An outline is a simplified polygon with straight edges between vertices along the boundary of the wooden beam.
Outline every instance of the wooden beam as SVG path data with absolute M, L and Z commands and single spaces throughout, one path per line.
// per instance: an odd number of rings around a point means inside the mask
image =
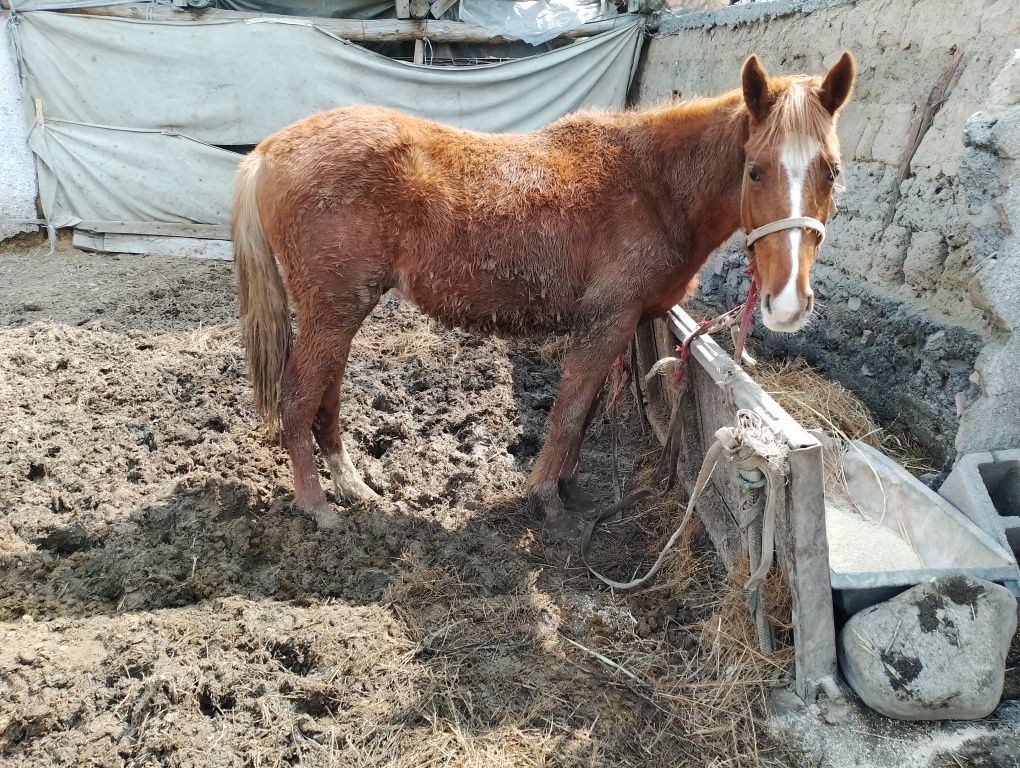
M 817 438 L 806 431 L 802 425 L 794 419 L 769 395 L 709 336 L 705 334 L 691 344 L 691 354 L 709 374 L 720 387 L 724 387 L 732 393 L 732 399 L 736 408 L 751 410 L 759 414 L 768 426 L 781 431 L 793 448 L 819 446 Z M 698 328 L 698 323 L 678 306 L 672 309 L 667 317 L 667 324 L 680 340 L 685 339 Z
M 14 218 L 12 219 L 5 219 L 6 222 L 17 225 L 27 225 L 46 226 L 47 223 L 45 219 L 41 218 Z
M 112 253 L 177 257 L 189 257 L 222 260 L 232 260 L 233 255 L 232 243 L 228 241 L 181 237 L 167 237 L 112 233 L 97 233 L 75 229 L 73 237 L 73 244 L 81 249 Z
M 204 21 L 247 20 L 253 23 L 280 23 L 311 26 L 349 41 L 362 43 L 406 42 L 427 37 L 434 43 L 499 44 L 516 42 L 512 39 L 490 34 L 485 28 L 460 22 L 441 20 L 393 19 L 383 20 L 351 20 L 285 16 L 218 10 L 194 11 L 175 11 L 165 6 L 144 4 L 75 9 L 67 13 L 165 22 L 180 21 Z M 633 24 L 634 16 L 620 16 L 610 19 L 590 22 L 562 33 L 559 37 L 565 39 L 579 39 Z
M 102 233 L 130 234 L 137 235 L 179 237 L 215 240 L 230 240 L 230 225 L 211 225 L 187 223 L 158 222 L 108 221 L 93 221 L 83 221 L 76 225 L 76 229 Z
M 428 16 L 430 6 L 428 0 L 410 0 L 409 4 L 411 17 L 418 19 L 423 19 Z
M 802 700 L 811 704 L 824 695 L 829 698 L 840 695 L 833 684 L 837 676 L 837 655 L 825 516 L 823 459 L 821 445 L 791 450 L 788 457 L 790 471 L 786 505 L 781 505 L 777 525 L 777 554 L 785 570 L 791 597 L 795 660 L 795 688 Z
M 398 19 L 409 19 L 411 16 L 409 0 L 395 0 L 395 6 L 396 14 Z
M 415 41 L 413 59 L 413 63 L 419 65 L 424 65 L 424 52 L 425 48 L 423 39 L 416 39 Z

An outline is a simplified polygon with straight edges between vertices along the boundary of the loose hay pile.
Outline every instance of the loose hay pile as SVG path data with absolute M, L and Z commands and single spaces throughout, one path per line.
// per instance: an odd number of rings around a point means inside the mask
M 922 449 L 905 436 L 892 433 L 878 424 L 868 407 L 852 392 L 837 382 L 826 378 L 802 361 L 790 362 L 761 361 L 747 371 L 794 419 L 807 429 L 821 429 L 833 437 L 846 442 L 860 440 L 882 451 L 915 474 L 934 471 Z
M 0 255 L 0 340 L 0 445 L 0 756 L 16 765 L 132 764 L 161 765 L 638 766 L 786 764 L 786 753 L 762 727 L 767 690 L 784 680 L 789 651 L 767 659 L 759 654 L 738 577 L 730 583 L 706 542 L 691 538 L 652 588 L 628 597 L 607 594 L 579 568 L 574 544 L 536 536 L 519 503 L 528 469 L 540 445 L 558 374 L 542 357 L 556 354 L 437 329 L 410 308 L 385 300 L 358 337 L 344 390 L 346 433 L 366 479 L 394 503 L 390 509 L 350 509 L 342 530 L 323 533 L 288 510 L 290 479 L 285 453 L 257 425 L 235 330 L 231 270 L 227 264 L 84 255 L 63 246 L 53 258 L 34 248 Z M 610 570 L 630 570 L 660 544 L 676 524 L 676 506 L 663 503 L 606 532 L 593 555 Z M 582 482 L 601 500 L 611 496 L 607 429 L 599 428 L 586 448 Z M 634 426 L 622 432 L 624 474 L 653 464 L 658 446 Z

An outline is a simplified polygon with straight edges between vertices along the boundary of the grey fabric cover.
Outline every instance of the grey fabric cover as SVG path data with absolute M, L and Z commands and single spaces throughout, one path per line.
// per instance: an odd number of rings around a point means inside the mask
M 622 107 L 638 59 L 642 29 L 639 21 L 548 53 L 498 64 L 451 68 L 417 66 L 388 59 L 330 35 L 306 19 L 157 22 L 42 12 L 22 14 L 13 28 L 24 72 L 31 147 L 36 156 L 44 211 L 55 226 L 71 226 L 82 220 L 227 223 L 232 173 L 241 156 L 218 147 L 255 144 L 269 134 L 305 116 L 337 106 L 372 102 L 471 130 L 513 132 L 532 130 L 578 109 Z M 34 101 L 39 98 L 44 122 L 35 121 Z
M 215 0 L 214 5 L 218 8 L 239 11 L 326 18 L 356 19 L 392 18 L 396 17 L 394 0 Z

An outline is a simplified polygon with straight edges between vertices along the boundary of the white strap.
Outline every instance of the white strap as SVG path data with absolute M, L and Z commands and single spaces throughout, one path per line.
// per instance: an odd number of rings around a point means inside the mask
M 747 246 L 751 246 L 757 240 L 767 235 L 788 229 L 799 228 L 807 228 L 812 229 L 818 233 L 820 237 L 818 245 L 820 246 L 825 238 L 825 225 L 820 221 L 811 217 L 793 217 L 775 221 L 757 228 L 747 234 L 746 242 Z

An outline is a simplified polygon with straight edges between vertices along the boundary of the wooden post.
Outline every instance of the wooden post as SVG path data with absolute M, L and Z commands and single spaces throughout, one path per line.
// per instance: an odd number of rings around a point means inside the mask
M 425 48 L 423 40 L 419 38 L 415 40 L 413 63 L 419 65 L 424 65 L 424 52 Z
M 806 702 L 814 702 L 822 692 L 830 696 L 831 683 L 837 676 L 836 643 L 824 508 L 824 482 L 822 470 L 822 446 L 815 445 L 792 450 L 788 456 L 790 472 L 787 501 L 781 508 L 777 529 L 777 549 L 788 579 L 792 603 L 792 622 L 794 629 L 796 692 Z
M 395 0 L 395 6 L 396 14 L 398 19 L 407 19 L 411 18 L 410 4 L 410 0 Z

